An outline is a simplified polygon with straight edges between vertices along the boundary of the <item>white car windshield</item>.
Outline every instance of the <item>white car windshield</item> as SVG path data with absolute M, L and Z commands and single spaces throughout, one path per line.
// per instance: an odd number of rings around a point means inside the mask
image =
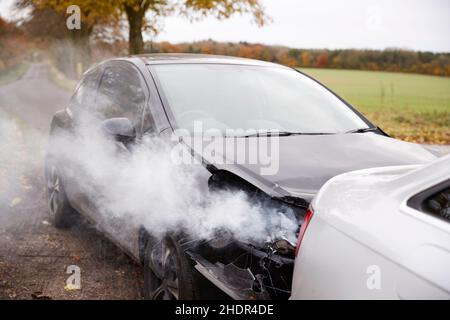
M 347 132 L 352 130 L 368 128 L 367 124 L 353 111 L 338 98 L 322 86 L 309 78 L 293 70 L 280 67 L 275 67 L 223 64 L 168 64 L 153 66 L 160 84 L 163 94 L 166 98 L 175 119 L 177 127 L 192 131 L 195 121 L 202 123 L 202 129 L 217 129 L 224 132 L 228 129 L 236 130 L 240 129 L 247 130 L 267 131 L 271 130 L 283 132 L 310 134 Z

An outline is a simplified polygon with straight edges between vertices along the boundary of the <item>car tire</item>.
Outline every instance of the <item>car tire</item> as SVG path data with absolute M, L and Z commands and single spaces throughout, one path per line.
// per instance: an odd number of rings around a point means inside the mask
M 66 229 L 72 226 L 76 217 L 77 213 L 71 206 L 68 200 L 61 181 L 61 178 L 55 165 L 47 161 L 45 168 L 46 189 L 47 201 L 50 213 L 53 218 L 55 227 L 62 229 Z
M 195 271 L 189 259 L 174 236 L 166 236 L 161 240 L 149 239 L 146 246 L 144 258 L 144 298 L 148 300 L 193 300 L 197 298 L 194 275 Z

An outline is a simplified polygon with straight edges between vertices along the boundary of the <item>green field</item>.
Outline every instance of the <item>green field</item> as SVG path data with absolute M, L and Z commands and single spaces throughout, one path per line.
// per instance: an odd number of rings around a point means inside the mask
M 384 72 L 306 68 L 300 70 L 322 82 L 354 106 L 368 118 L 391 135 L 404 140 L 425 143 L 450 144 L 450 78 L 422 75 Z

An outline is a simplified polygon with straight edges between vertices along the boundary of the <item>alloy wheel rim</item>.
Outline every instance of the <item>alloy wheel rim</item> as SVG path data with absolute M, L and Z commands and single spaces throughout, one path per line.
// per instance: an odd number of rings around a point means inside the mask
M 47 177 L 48 199 L 48 205 L 50 210 L 52 214 L 56 213 L 58 209 L 58 198 L 60 191 L 60 181 L 58 175 L 57 175 L 55 166 L 52 165 L 49 169 L 49 172 Z
M 152 300 L 179 300 L 179 283 L 177 269 L 177 261 L 175 249 L 174 247 L 168 244 L 166 240 L 161 240 L 152 250 L 149 259 L 149 271 L 151 274 L 151 279 L 149 285 L 151 292 L 149 296 Z

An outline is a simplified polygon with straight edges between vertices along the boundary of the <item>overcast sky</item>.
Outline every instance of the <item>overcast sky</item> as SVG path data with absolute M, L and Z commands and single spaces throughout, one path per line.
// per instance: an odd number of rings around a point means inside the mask
M 259 29 L 249 16 L 237 17 L 224 21 L 218 21 L 213 18 L 191 23 L 185 18 L 170 17 L 163 21 L 164 30 L 154 39 L 178 42 L 211 39 L 219 41 L 244 41 L 268 44 L 278 44 L 302 48 L 368 48 L 381 49 L 392 47 L 443 52 L 450 52 L 450 0 L 284 0 L 262 0 L 268 14 L 274 21 Z M 9 8 L 13 0 L 0 0 L 0 14 L 7 17 L 12 15 Z

